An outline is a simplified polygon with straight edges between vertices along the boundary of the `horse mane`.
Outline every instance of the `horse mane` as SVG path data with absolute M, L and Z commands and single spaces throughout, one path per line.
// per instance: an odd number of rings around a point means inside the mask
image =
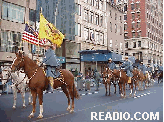
M 30 63 L 37 65 L 37 63 L 26 55 L 24 55 L 24 58 L 28 59 L 26 60 L 31 62 Z

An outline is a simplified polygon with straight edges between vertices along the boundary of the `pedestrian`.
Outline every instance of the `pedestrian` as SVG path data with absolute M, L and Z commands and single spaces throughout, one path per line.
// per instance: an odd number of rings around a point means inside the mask
M 44 44 L 46 50 L 45 57 L 46 58 L 44 58 L 42 63 L 46 65 L 46 76 L 49 80 L 50 81 L 51 89 L 53 89 L 54 82 L 54 78 L 56 78 L 60 77 L 60 72 L 58 71 L 60 67 L 60 66 L 59 64 L 56 56 L 55 53 L 56 46 L 54 46 L 55 44 L 52 46 L 52 45 L 48 40 L 45 45 Z M 50 87 L 48 87 L 47 92 L 50 90 Z
M 129 78 L 128 83 L 131 83 L 131 79 L 133 76 L 132 71 L 133 67 L 131 62 L 128 60 L 128 56 L 125 56 L 125 60 L 121 66 L 121 68 L 123 68 Z
M 96 87 L 95 91 L 99 91 L 99 90 L 98 87 L 99 89 L 99 84 L 101 76 L 101 75 L 95 68 L 94 75 L 94 76 Z
M 77 76 L 77 85 L 80 92 L 83 88 L 83 84 L 82 77 L 83 79 L 83 74 L 79 71 L 78 75 Z
M 163 65 L 161 63 L 158 69 L 158 74 L 162 72 L 163 72 Z

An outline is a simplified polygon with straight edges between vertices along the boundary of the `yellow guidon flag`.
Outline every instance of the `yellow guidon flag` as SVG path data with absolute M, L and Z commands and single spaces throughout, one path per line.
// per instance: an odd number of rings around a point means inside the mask
M 63 41 L 63 40 L 65 37 L 60 31 L 56 29 L 56 28 L 53 24 L 48 22 L 44 17 L 42 13 L 40 13 L 40 18 L 39 33 L 39 39 L 48 39 L 53 43 L 57 45 L 57 47 L 60 47 Z

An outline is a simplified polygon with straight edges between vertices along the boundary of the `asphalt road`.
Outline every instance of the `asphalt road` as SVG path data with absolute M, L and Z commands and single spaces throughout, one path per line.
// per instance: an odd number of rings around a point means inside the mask
M 121 98 L 119 94 L 114 94 L 114 88 L 115 87 L 111 86 L 111 96 L 105 96 L 105 90 L 104 85 L 100 86 L 100 91 L 95 92 L 93 87 L 90 92 L 88 91 L 78 91 L 82 95 L 80 100 L 75 100 L 75 111 L 72 115 L 66 110 L 67 106 L 67 99 L 63 92 L 55 91 L 55 93 L 44 94 L 44 105 L 43 103 L 44 111 L 43 113 L 44 117 L 43 119 L 36 119 L 39 114 L 39 104 L 37 100 L 37 107 L 36 112 L 34 118 L 30 119 L 28 117 L 32 109 L 32 105 L 28 105 L 28 95 L 26 92 L 26 103 L 27 107 L 24 109 L 22 106 L 22 101 L 21 96 L 22 95 L 18 94 L 17 102 L 17 106 L 16 110 L 12 110 L 13 100 L 13 94 L 5 95 L 0 95 L 0 122 L 26 122 L 30 121 L 45 122 L 88 122 L 103 121 L 107 121 L 138 122 L 152 121 L 153 122 L 163 122 L 163 83 L 157 84 L 155 82 L 154 86 L 142 91 L 137 91 L 136 97 L 128 97 L 130 90 L 127 90 L 127 98 Z M 155 120 L 150 120 L 151 113 L 149 112 L 153 112 Z M 112 116 L 115 114 L 120 116 Z M 139 111 L 141 113 L 135 113 Z M 159 112 L 159 118 L 157 117 Z M 111 119 L 109 115 L 112 115 Z

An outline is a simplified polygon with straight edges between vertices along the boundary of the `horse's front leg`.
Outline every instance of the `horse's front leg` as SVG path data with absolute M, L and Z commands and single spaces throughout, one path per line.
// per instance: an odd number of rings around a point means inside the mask
M 16 109 L 16 105 L 17 93 L 17 89 L 14 85 L 12 88 L 13 90 L 13 94 L 14 100 L 13 107 L 11 108 Z
M 29 101 L 29 105 L 32 105 L 31 96 L 31 89 L 29 92 L 29 99 L 28 97 Z
M 126 88 L 125 83 L 123 85 L 124 95 L 123 95 L 125 99 L 126 97 Z
M 109 87 L 109 95 L 107 96 L 110 96 L 110 92 L 111 82 L 109 79 L 108 83 Z
M 133 80 L 132 83 L 129 85 L 131 85 L 130 92 L 129 96 L 131 97 L 133 92 Z
M 71 95 L 72 105 L 70 111 L 70 113 L 73 113 L 74 111 L 74 96 L 75 98 L 74 94 L 75 92 L 74 87 L 75 86 L 71 87 L 67 90 L 69 90 L 70 97 Z
M 21 91 L 21 93 L 23 104 L 23 108 L 25 108 L 26 107 L 25 102 L 25 88 L 24 88 L 22 89 L 21 89 L 20 93 Z
M 39 119 L 43 118 L 43 90 L 39 89 L 37 90 L 39 101 L 40 109 L 40 113 L 38 117 L 37 118 Z
M 34 116 L 34 114 L 36 110 L 36 101 L 37 95 L 37 91 L 33 89 L 31 89 L 31 91 L 33 99 L 33 109 L 30 115 L 29 114 L 29 118 L 35 117 Z
M 107 83 L 105 82 L 104 86 L 105 84 L 106 94 L 105 94 L 107 97 L 107 92 L 108 94 L 107 89 Z

